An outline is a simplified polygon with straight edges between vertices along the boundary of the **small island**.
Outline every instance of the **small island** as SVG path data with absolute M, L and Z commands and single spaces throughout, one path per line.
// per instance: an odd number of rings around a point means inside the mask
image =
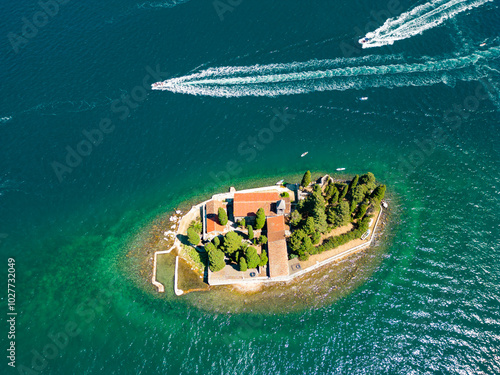
M 179 257 L 186 261 L 207 286 L 232 285 L 251 290 L 254 285 L 277 282 L 286 282 L 329 263 L 347 256 L 370 245 L 373 239 L 382 210 L 386 186 L 377 182 L 375 176 L 371 172 L 348 179 L 325 175 L 316 181 L 311 182 L 311 173 L 307 170 L 300 183 L 285 183 L 282 179 L 276 185 L 236 191 L 233 187 L 226 193 L 213 195 L 210 199 L 194 206 L 184 216 L 179 210 L 171 218 L 172 230 L 164 233 L 165 240 L 173 239 L 173 244 L 169 250 L 155 252 L 152 281 L 161 293 L 165 287 L 156 280 L 157 265 L 156 254 L 177 251 L 174 286 L 175 294 L 180 295 L 188 291 L 178 289 L 178 265 Z

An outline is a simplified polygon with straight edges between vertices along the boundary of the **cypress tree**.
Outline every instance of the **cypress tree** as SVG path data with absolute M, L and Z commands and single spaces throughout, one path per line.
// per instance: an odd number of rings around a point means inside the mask
M 339 188 L 339 195 L 338 202 L 341 202 L 344 197 L 346 196 L 348 189 L 348 188 L 347 184 L 341 184 L 341 186 Z
M 259 265 L 261 260 L 258 254 L 257 255 L 257 251 L 254 247 L 250 247 L 245 251 L 245 256 L 248 268 L 251 268 L 249 269 L 255 268 Z
M 319 208 L 315 209 L 314 213 L 314 217 L 315 229 L 321 233 L 325 233 L 327 229 L 328 225 L 327 224 L 327 217 L 325 212 L 325 208 L 323 207 L 324 208 Z
M 380 185 L 376 187 L 371 196 L 375 205 L 379 205 L 382 199 L 384 198 L 386 189 L 386 185 Z
M 367 210 L 368 206 L 369 205 L 365 203 L 360 206 L 358 211 L 355 216 L 356 219 L 362 218 L 365 214 Z
M 228 221 L 228 217 L 226 211 L 221 207 L 219 207 L 218 212 L 218 220 L 220 225 L 224 226 L 226 225 Z
M 220 240 L 218 236 L 216 237 L 214 237 L 212 241 L 216 248 L 218 248 L 220 245 Z
M 226 235 L 224 239 L 224 249 L 227 254 L 231 254 L 238 250 L 241 247 L 242 243 L 242 238 L 236 233 L 232 231 L 231 231 L 226 234 Z
M 264 209 L 263 208 L 259 208 L 256 214 L 256 220 L 255 229 L 261 229 L 264 227 L 266 218 Z
M 311 235 L 315 230 L 315 221 L 313 217 L 311 216 L 309 217 L 308 217 L 304 226 L 303 229 L 304 230 L 306 234 Z
M 258 240 L 260 244 L 264 245 L 267 244 L 268 240 L 266 236 L 264 235 L 260 235 Z
M 349 203 L 346 201 L 342 201 L 339 205 L 335 207 L 335 211 L 336 215 L 333 223 L 335 227 L 343 226 L 348 224 L 349 223 L 351 218 L 350 211 Z
M 209 266 L 209 267 L 212 272 L 216 272 L 222 270 L 225 266 L 224 254 L 221 250 L 214 247 L 215 248 L 209 251 L 208 250 Z
M 357 175 L 355 175 L 355 176 L 351 181 L 349 185 L 349 191 L 352 192 L 353 190 L 357 185 L 359 180 L 359 176 Z
M 302 187 L 308 187 L 311 182 L 311 174 L 309 170 L 307 171 L 306 171 L 302 179 L 301 184 Z
M 368 172 L 360 177 L 359 182 L 361 184 L 362 184 L 366 185 L 369 191 L 370 191 L 375 188 L 376 184 L 376 180 L 374 174 L 370 172 Z
M 197 246 L 198 245 L 200 241 L 200 237 L 192 227 L 189 227 L 187 231 L 188 240 L 193 246 Z
M 248 238 L 251 242 L 254 238 L 254 235 L 253 228 L 250 224 L 248 227 Z
M 260 257 L 260 261 L 259 266 L 261 266 L 261 267 L 266 265 L 268 261 L 267 252 L 264 250 L 262 250 Z
M 240 271 L 244 272 L 247 271 L 248 268 L 247 263 L 245 257 L 244 258 L 243 256 L 239 258 L 239 265 Z
M 299 225 L 299 224 L 302 220 L 302 216 L 298 210 L 296 210 L 292 212 L 290 216 L 290 224 L 295 227 Z

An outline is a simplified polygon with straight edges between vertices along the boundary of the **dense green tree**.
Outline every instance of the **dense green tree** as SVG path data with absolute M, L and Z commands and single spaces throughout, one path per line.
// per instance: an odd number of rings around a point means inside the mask
M 363 184 L 367 186 L 369 192 L 375 188 L 376 184 L 376 180 L 374 174 L 370 172 L 368 172 L 360 177 L 359 182 L 361 184 Z
M 211 251 L 215 251 L 217 248 L 213 243 L 209 242 L 204 246 L 206 252 L 209 253 Z
M 256 218 L 255 229 L 261 229 L 264 227 L 266 219 L 265 212 L 263 208 L 259 208 L 256 214 Z
M 268 240 L 266 236 L 264 235 L 260 235 L 258 241 L 259 243 L 263 245 L 267 244 Z
M 348 189 L 348 185 L 346 184 L 339 184 L 338 188 L 339 192 L 338 202 L 341 202 L 344 197 L 346 196 Z
M 224 259 L 225 259 L 224 253 L 219 249 L 215 248 L 215 245 L 212 249 L 208 251 L 209 267 L 212 272 L 216 272 L 222 270 L 225 266 L 226 264 Z M 210 242 L 207 246 L 211 245 Z
M 301 184 L 302 187 L 308 187 L 311 182 L 311 174 L 309 170 L 307 171 L 306 171 L 302 179 Z
M 251 242 L 254 239 L 254 235 L 253 228 L 250 224 L 247 229 L 248 229 L 248 238 Z
M 220 238 L 217 236 L 213 238 L 212 242 L 215 246 L 217 249 L 220 245 Z
M 282 192 L 280 195 L 281 197 L 286 198 L 290 197 L 290 194 L 289 193 L 285 191 L 286 192 Z
M 360 176 L 356 175 L 355 176 L 351 181 L 349 185 L 348 191 L 351 192 L 352 192 L 354 188 L 358 185 L 359 177 Z
M 330 202 L 335 202 L 335 204 L 338 200 L 338 194 L 339 194 L 338 190 L 334 184 L 332 183 L 330 183 L 325 190 L 325 198 Z
M 341 201 L 340 204 L 335 207 L 335 217 L 333 223 L 334 227 L 337 227 L 347 225 L 350 221 L 351 220 L 350 209 L 349 203 L 346 201 Z
M 320 232 L 316 231 L 312 234 L 311 239 L 313 245 L 314 245 L 318 244 L 321 238 L 321 236 Z
M 196 246 L 198 245 L 200 241 L 200 237 L 198 233 L 191 227 L 187 230 L 188 241 L 193 245 Z
M 264 266 L 268 263 L 268 259 L 267 252 L 264 250 L 262 250 L 260 257 L 260 261 L 259 266 L 263 267 Z
M 242 243 L 242 237 L 233 231 L 230 231 L 225 235 L 224 240 L 224 250 L 226 254 L 231 254 L 238 250 L 241 247 Z
M 254 247 L 250 247 L 246 250 L 245 255 L 247 265 L 249 269 L 256 268 L 259 264 L 261 259 L 260 258 L 258 254 L 256 249 Z
M 239 258 L 239 267 L 240 271 L 244 272 L 247 271 L 248 268 L 247 263 L 245 257 L 244 258 L 243 256 Z
M 290 218 L 290 224 L 295 227 L 299 225 L 299 224 L 302 220 L 302 216 L 298 210 L 295 210 L 291 213 Z
M 359 207 L 357 214 L 356 212 L 355 218 L 358 219 L 362 218 L 365 214 L 367 210 L 368 206 L 368 204 L 364 203 Z
M 374 205 L 378 206 L 384 197 L 385 195 L 386 189 L 386 185 L 380 185 L 376 187 L 371 196 L 374 203 Z
M 311 216 L 309 217 L 308 217 L 303 228 L 306 234 L 311 235 L 315 230 L 315 221 L 313 217 Z
M 352 200 L 358 202 L 358 203 L 362 201 L 367 193 L 367 189 L 368 189 L 366 185 L 358 185 L 353 189 L 352 196 Z
M 300 229 L 295 231 L 292 235 L 290 239 L 290 247 L 292 252 L 298 255 L 300 260 L 308 260 L 312 246 L 312 243 L 310 238 L 305 231 Z
M 220 225 L 224 226 L 226 225 L 228 221 L 228 217 L 226 212 L 223 207 L 219 207 L 218 212 L 218 220 Z
M 336 206 L 329 206 L 326 211 L 327 217 L 327 222 L 331 224 L 332 224 L 335 222 L 336 214 Z
M 315 229 L 321 233 L 325 233 L 327 230 L 328 226 L 327 221 L 327 217 L 325 212 L 325 208 L 324 207 L 322 208 L 318 208 L 314 210 L 314 216 Z

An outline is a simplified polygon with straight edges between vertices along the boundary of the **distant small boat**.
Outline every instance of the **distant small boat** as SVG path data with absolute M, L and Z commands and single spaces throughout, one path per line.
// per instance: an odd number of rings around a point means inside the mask
M 307 152 L 303 152 L 305 153 L 301 154 L 301 157 L 303 157 L 307 155 L 309 153 Z
M 282 185 L 284 181 L 284 179 L 283 179 L 279 181 L 275 184 L 278 185 Z
M 359 100 L 363 101 L 368 100 L 368 97 L 360 97 Z
M 340 171 L 342 171 L 346 169 L 347 168 L 338 168 L 335 170 Z
M 366 34 L 366 36 L 358 40 L 359 43 L 362 44 L 368 43 L 375 35 L 375 34 L 370 32 Z
M 480 46 L 482 47 L 486 46 L 486 45 L 485 41 L 484 43 L 481 43 Z

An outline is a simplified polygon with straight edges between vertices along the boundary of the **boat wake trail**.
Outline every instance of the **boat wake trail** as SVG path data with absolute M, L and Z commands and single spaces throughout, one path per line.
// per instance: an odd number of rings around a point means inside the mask
M 424 31 L 437 26 L 463 12 L 482 5 L 493 0 L 434 0 L 417 7 L 408 12 L 402 14 L 397 18 L 389 19 L 379 28 L 373 32 L 368 33 L 364 38 L 360 39 L 363 48 L 377 47 L 387 45 L 391 45 L 396 41 L 408 38 L 421 33 Z
M 212 68 L 193 74 L 152 84 L 152 90 L 166 90 L 177 93 L 223 97 L 262 96 L 273 96 L 337 90 L 360 89 L 379 87 L 427 86 L 439 83 L 453 85 L 457 80 L 468 81 L 475 80 L 488 75 L 487 63 L 500 59 L 500 46 L 466 55 L 459 55 L 446 58 L 424 58 L 408 61 L 399 55 L 383 56 L 372 56 L 353 58 L 342 58 L 330 60 L 313 60 L 306 62 L 296 63 Z

